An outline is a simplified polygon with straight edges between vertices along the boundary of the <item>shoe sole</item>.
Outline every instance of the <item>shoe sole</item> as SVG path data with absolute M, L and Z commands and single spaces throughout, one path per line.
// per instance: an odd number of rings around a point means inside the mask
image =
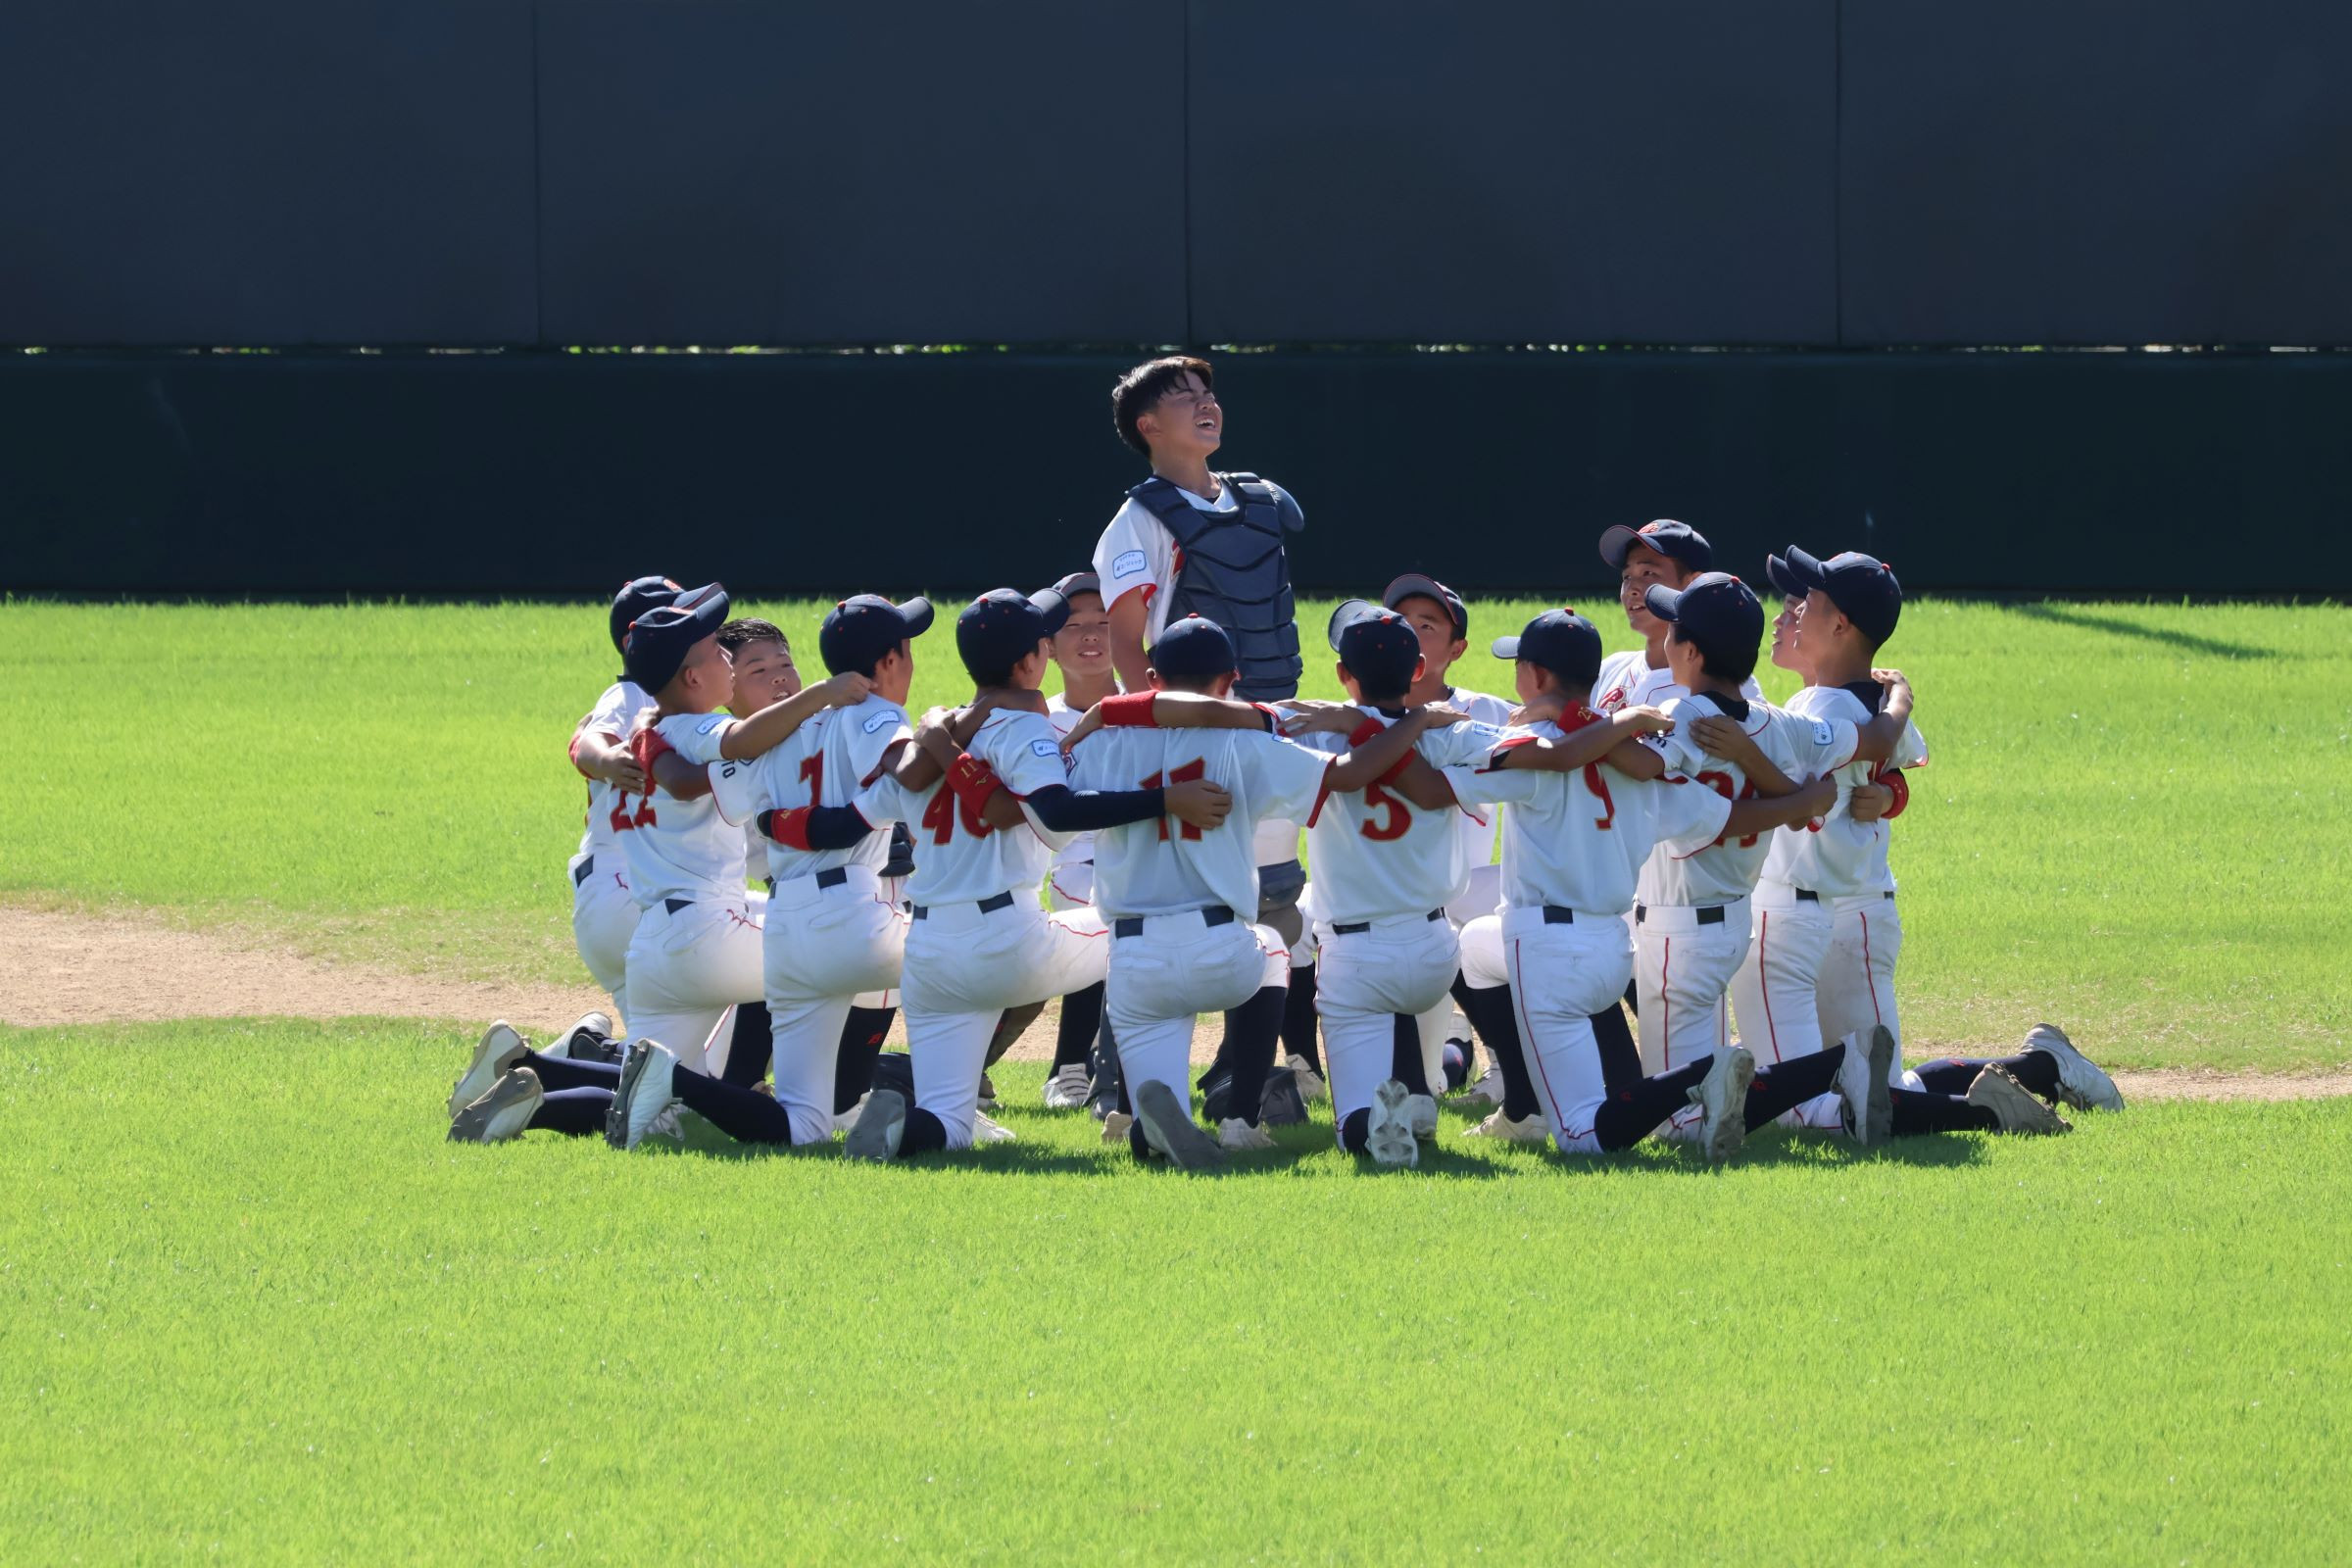
M 2053 1036 L 2061 1049 L 2054 1050 L 2030 1038 L 2025 1049 L 2051 1054 L 2058 1064 L 2059 1074 L 2058 1099 L 2069 1106 L 2081 1110 L 2122 1111 L 2125 1103 L 2111 1076 L 2082 1054 L 2063 1030 L 2044 1021 L 2035 1026 Z M 2096 1099 L 2065 1082 L 2070 1057 L 2091 1076 L 2095 1085 L 2103 1085 L 2104 1093 Z
M 460 1110 L 449 1131 L 448 1141 L 489 1144 L 506 1141 L 520 1136 L 544 1100 L 544 1093 L 535 1076 L 524 1072 L 503 1075 L 487 1095 Z
M 1891 1034 L 1884 1025 L 1877 1025 L 1872 1032 L 1868 1056 L 1870 1084 L 1866 1100 L 1862 1144 L 1866 1148 L 1878 1147 L 1891 1136 L 1891 1101 L 1890 1076 L 1893 1066 L 1895 1043 Z
M 895 1159 L 903 1134 L 906 1111 L 906 1100 L 895 1090 L 874 1090 L 843 1147 L 848 1157 L 874 1162 L 887 1162 Z
M 1411 1096 L 1407 1098 L 1406 1114 L 1414 1136 L 1418 1139 L 1432 1141 L 1436 1139 L 1438 1124 L 1435 1097 L 1426 1096 Z
M 502 1019 L 488 1027 L 477 1044 L 467 1068 L 454 1086 L 445 1110 L 453 1119 L 468 1104 L 490 1092 L 497 1080 L 527 1049 L 527 1043 Z M 501 1042 L 494 1051 L 494 1041 Z
M 607 1113 L 605 1134 L 609 1147 L 625 1152 L 629 1148 L 628 1131 L 628 1108 L 635 1089 L 652 1057 L 650 1050 L 634 1048 L 625 1059 L 612 1102 Z
M 1146 1130 L 1147 1140 L 1180 1169 L 1191 1170 L 1222 1169 L 1228 1159 L 1220 1146 L 1197 1125 L 1166 1084 L 1149 1083 L 1135 1096 L 1136 1115 Z
M 1966 1099 L 1969 1103 L 1992 1111 L 2001 1124 L 1999 1130 L 2002 1134 L 2017 1136 L 2044 1136 L 2071 1132 L 2072 1126 L 2029 1091 L 2012 1075 L 1998 1068 L 1987 1066 L 1971 1086 Z M 2002 1112 L 2003 1101 L 2015 1107 L 2014 1113 L 2020 1120 L 2013 1126 Z M 1988 1082 L 1995 1085 L 1979 1098 L 1979 1088 Z
M 1715 1115 L 1705 1141 L 1705 1154 L 1710 1163 L 1721 1164 L 1729 1161 L 1737 1153 L 1744 1139 L 1744 1101 L 1755 1070 L 1752 1054 L 1742 1049 L 1735 1049 L 1729 1055 L 1725 1069 L 1726 1093 L 1720 1113 Z
M 1419 1140 L 1412 1127 L 1409 1106 L 1411 1097 L 1400 1084 L 1393 1080 L 1377 1088 L 1366 1133 L 1366 1153 L 1379 1164 L 1391 1167 L 1417 1167 Z

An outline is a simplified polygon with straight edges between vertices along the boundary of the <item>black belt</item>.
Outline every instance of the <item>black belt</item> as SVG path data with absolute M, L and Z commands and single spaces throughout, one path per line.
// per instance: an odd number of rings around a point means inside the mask
M 1014 902 L 1013 893 L 1007 891 L 976 903 L 978 910 L 984 914 L 1010 907 Z M 919 920 L 927 919 L 930 906 L 915 905 L 910 906 L 912 918 Z
M 1361 934 L 1370 931 L 1372 922 L 1335 924 L 1331 929 L 1337 935 L 1347 935 Z M 1434 922 L 1446 918 L 1445 912 L 1443 908 L 1430 911 L 1426 917 L 1427 921 Z
M 1197 911 L 1179 911 L 1200 913 L 1205 927 L 1213 928 L 1233 923 L 1236 917 L 1232 909 L 1225 907 L 1212 907 Z M 1142 934 L 1145 926 L 1145 917 L 1121 917 L 1114 921 L 1112 929 L 1116 938 L 1130 938 Z
M 583 885 L 593 872 L 593 856 L 584 858 L 572 871 L 575 886 Z
M 1723 924 L 1726 917 L 1725 906 L 1699 906 L 1696 910 L 1696 924 L 1703 926 Z M 1646 906 L 1636 905 L 1636 924 L 1645 923 L 1648 910 Z M 1804 898 L 1812 896 L 1800 892 L 1798 896 Z
M 1543 910 L 1543 917 L 1545 924 L 1573 924 L 1575 919 L 1574 911 L 1568 907 L 1553 906 L 1544 906 Z
M 815 873 L 813 880 L 815 888 L 821 890 L 844 886 L 848 880 L 848 869 L 844 867 L 833 867 Z
M 1820 902 L 1822 896 L 1814 890 L 1796 889 L 1794 893 L 1795 899 L 1800 902 Z M 1884 900 L 1892 901 L 1895 897 L 1895 892 L 1887 891 L 1882 894 Z
M 695 902 L 691 899 L 671 897 L 663 900 L 665 911 L 673 915 L 683 908 L 689 906 Z

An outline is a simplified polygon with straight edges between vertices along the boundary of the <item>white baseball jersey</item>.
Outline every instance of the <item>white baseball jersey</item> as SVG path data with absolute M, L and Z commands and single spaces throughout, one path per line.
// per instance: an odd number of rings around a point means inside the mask
M 1052 858 L 1052 847 L 1065 836 L 1049 834 L 1033 818 L 1024 826 L 999 832 L 956 798 L 943 777 L 924 791 L 910 791 L 886 772 L 852 803 L 869 822 L 907 821 L 914 830 L 916 867 L 906 888 L 911 902 L 924 906 L 982 901 L 1010 890 L 1025 906 L 1031 906 Z M 1068 775 L 1054 729 L 1044 715 L 1002 709 L 992 711 L 964 750 L 990 766 L 1012 796 L 1023 801 L 1038 790 L 1068 783 Z
M 1720 713 L 1736 718 L 1777 768 L 1798 784 L 1851 762 L 1859 740 L 1851 721 L 1800 717 L 1761 702 L 1727 705 L 1708 695 L 1670 698 L 1663 706 L 1676 719 L 1676 730 L 1655 740 L 1671 770 L 1735 801 L 1756 798 L 1755 786 L 1736 763 L 1710 756 L 1690 735 L 1692 720 Z M 1721 905 L 1745 898 L 1754 890 L 1770 849 L 1770 833 L 1729 839 L 1722 837 L 1684 855 L 1660 847 L 1644 865 L 1639 884 L 1640 903 L 1653 906 Z
M 1836 898 L 1894 891 L 1896 885 L 1888 864 L 1889 823 L 1853 823 L 1848 806 L 1853 785 L 1869 782 L 1877 764 L 1849 758 L 1837 769 L 1838 799 L 1830 813 L 1812 826 L 1777 831 L 1762 873 L 1765 880 Z M 1848 688 L 1808 686 L 1795 693 L 1788 708 L 1791 713 L 1854 727 L 1870 722 L 1877 710 Z M 1928 761 L 1926 743 L 1908 722 L 1889 761 L 1895 767 L 1915 767 Z
M 586 782 L 588 802 L 585 829 L 577 854 L 587 855 L 619 850 L 619 835 L 631 829 L 635 813 L 649 803 L 642 797 L 632 797 L 604 779 L 588 778 Z M 656 705 L 653 697 L 631 681 L 623 679 L 609 686 L 575 727 L 574 742 L 583 734 L 602 734 L 624 744 L 637 728 L 640 715 L 651 713 Z
M 1648 666 L 1644 650 L 1638 649 L 1605 656 L 1592 689 L 1592 710 L 1607 717 L 1631 706 L 1662 706 L 1673 698 L 1690 695 L 1675 678 L 1670 668 Z M 1751 673 L 1741 684 L 1740 695 L 1750 702 L 1762 701 L 1762 690 Z
M 1138 590 L 1147 595 L 1146 647 L 1156 641 L 1166 624 L 1170 591 L 1182 563 L 1182 552 L 1164 524 L 1146 507 L 1132 498 L 1125 500 L 1099 540 L 1092 562 L 1106 610 Z M 1238 512 L 1241 500 L 1230 485 L 1221 485 L 1218 499 L 1213 503 L 1179 487 L 1179 492 L 1196 510 L 1207 513 Z M 1279 485 L 1261 480 L 1285 500 L 1297 505 Z
M 1231 793 L 1231 810 L 1221 827 L 1206 831 L 1168 817 L 1102 830 L 1096 835 L 1095 901 L 1106 917 L 1169 914 L 1213 907 L 1229 907 L 1250 920 L 1259 907 L 1255 829 L 1261 818 L 1312 821 L 1323 798 L 1330 758 L 1258 730 L 1119 727 L 1102 729 L 1081 743 L 1072 756 L 1071 786 L 1083 790 L 1133 790 L 1207 778 Z
M 724 814 L 737 824 L 753 821 L 760 810 L 849 805 L 880 772 L 885 751 L 907 728 L 906 710 L 876 694 L 853 707 L 823 710 L 803 723 L 793 735 L 761 757 L 745 761 L 716 763 L 710 770 L 713 795 Z M 780 881 L 847 865 L 864 865 L 879 873 L 889 860 L 889 832 L 877 831 L 847 850 L 804 852 L 769 843 L 768 871 Z
M 1359 793 L 1339 794 L 1328 800 L 1308 833 L 1316 916 L 1333 925 L 1439 909 L 1465 891 L 1471 864 L 1454 821 L 1470 814 L 1481 837 L 1492 831 L 1470 807 L 1421 811 L 1392 789 L 1376 782 Z M 1467 723 L 1424 731 L 1414 749 L 1435 767 L 1477 767 L 1489 759 L 1505 732 L 1497 725 Z M 1321 733 L 1299 738 L 1299 745 L 1337 758 L 1350 750 L 1348 736 Z M 1393 716 L 1362 707 L 1355 709 L 1387 729 L 1396 721 Z
M 657 788 L 634 817 L 632 830 L 621 836 L 631 890 L 641 907 L 649 908 L 662 899 L 719 899 L 740 902 L 746 893 L 746 839 L 739 825 L 725 819 L 713 795 L 683 802 Z M 705 766 L 716 759 L 719 740 L 735 721 L 724 713 L 685 714 L 661 718 L 651 725 L 686 761 Z
M 1461 810 L 1453 813 L 1454 824 L 1461 838 L 1466 866 L 1474 867 L 1494 862 L 1497 846 L 1497 831 L 1494 812 Z M 1475 721 L 1500 729 L 1509 727 L 1516 704 L 1496 696 L 1451 687 L 1441 700 L 1442 705 L 1466 713 Z
M 1542 768 L 1494 767 L 1501 752 L 1536 738 L 1560 740 L 1565 732 L 1548 722 L 1505 732 L 1486 765 L 1446 769 L 1460 802 L 1469 806 L 1509 804 L 1503 832 L 1502 904 L 1506 909 L 1556 906 L 1594 915 L 1621 915 L 1632 907 L 1640 869 L 1657 844 L 1687 852 L 1720 835 L 1731 804 L 1714 791 L 1672 774 L 1661 780 L 1641 780 L 1594 763 L 1570 774 Z
M 1092 833 L 1082 833 L 1070 836 L 1054 855 L 1052 865 L 1057 869 L 1063 866 L 1091 862 L 1094 857 L 1094 837 Z M 1084 710 L 1071 708 L 1063 695 L 1057 693 L 1049 700 L 1047 717 L 1058 739 L 1066 737 L 1084 715 Z

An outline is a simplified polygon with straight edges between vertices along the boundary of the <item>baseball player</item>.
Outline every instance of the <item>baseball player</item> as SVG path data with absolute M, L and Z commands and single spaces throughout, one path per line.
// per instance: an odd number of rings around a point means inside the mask
M 1223 628 L 1235 645 L 1240 674 L 1235 691 L 1247 701 L 1272 701 L 1296 697 L 1301 665 L 1285 539 L 1304 526 L 1303 512 L 1284 488 L 1250 473 L 1217 473 L 1208 464 L 1223 442 L 1223 414 L 1208 362 L 1181 355 L 1148 362 L 1122 375 L 1112 391 L 1113 421 L 1121 440 L 1151 463 L 1152 475 L 1131 489 L 1097 544 L 1092 565 L 1109 612 L 1112 663 L 1128 691 L 1140 693 L 1149 662 L 1145 653 L 1175 620 L 1197 613 Z M 1260 904 L 1255 918 L 1274 929 L 1287 947 L 1302 938 L 1304 920 L 1297 905 L 1305 885 L 1298 821 L 1268 817 L 1255 830 Z M 1211 1077 L 1235 1078 L 1230 1095 L 1246 1093 L 1261 1020 L 1230 1016 Z M 1253 1120 L 1263 1107 L 1254 1102 L 1235 1107 Z
M 1062 688 L 1048 702 L 1047 716 L 1058 738 L 1066 738 L 1090 707 L 1121 690 L 1111 661 L 1108 612 L 1096 574 L 1090 570 L 1067 574 L 1052 587 L 1067 606 L 1067 616 L 1052 640 L 1053 658 L 1061 674 Z M 1105 1111 L 1115 1101 L 1115 1054 L 1104 1053 L 1104 1072 L 1092 1070 L 1103 1010 L 1102 987 L 1099 982 L 1062 997 L 1054 1057 L 1043 1094 L 1047 1108 L 1073 1108 L 1093 1102 Z M 1093 836 L 1077 833 L 1054 853 L 1046 887 L 1049 907 L 1056 911 L 1092 907 Z
M 652 710 L 653 698 L 623 671 L 576 725 L 569 746 L 570 762 L 587 779 L 587 811 L 583 838 L 567 868 L 573 891 L 573 927 L 577 949 L 594 981 L 612 996 L 623 1025 L 627 1020 L 625 957 L 641 910 L 628 885 L 619 836 L 631 830 L 636 812 L 645 806 L 646 781 L 627 745 L 640 715 Z M 680 586 L 664 576 L 643 576 L 620 587 L 609 610 L 609 631 L 617 655 L 630 624 L 644 612 L 674 601 Z
M 1225 1150 L 1191 1121 L 1187 1079 L 1193 1016 L 1202 1010 L 1237 1008 L 1287 987 L 1289 955 L 1278 934 L 1247 918 L 1260 906 L 1251 828 L 1268 816 L 1310 821 L 1328 793 L 1360 790 L 1401 762 L 1420 734 L 1439 714 L 1419 710 L 1339 758 L 1329 758 L 1269 734 L 1273 712 L 1217 701 L 1205 723 L 1262 726 L 1156 728 L 1204 697 L 1223 699 L 1239 677 L 1236 645 L 1216 623 L 1190 615 L 1169 625 L 1152 649 L 1149 691 L 1104 700 L 1071 732 L 1072 785 L 1082 789 L 1151 788 L 1200 777 L 1222 783 L 1232 796 L 1232 817 L 1215 831 L 1140 822 L 1097 833 L 1096 899 L 1113 933 L 1105 1003 L 1136 1117 L 1130 1140 L 1139 1154 L 1158 1154 L 1189 1170 L 1223 1164 Z M 1221 1125 L 1219 1139 L 1254 1148 L 1247 1113 L 1271 1059 L 1277 1037 L 1272 1027 L 1234 1051 L 1233 1120 Z
M 1585 705 L 1602 661 L 1598 633 L 1574 612 L 1551 611 L 1534 618 L 1520 635 L 1496 640 L 1494 654 L 1515 662 L 1515 684 L 1523 703 L 1551 702 L 1564 718 L 1506 733 L 1481 767 L 1447 767 L 1443 775 L 1456 799 L 1470 805 L 1509 803 L 1503 833 L 1503 903 L 1499 918 L 1520 1041 L 1530 1057 L 1552 1138 L 1564 1152 L 1596 1152 L 1628 1149 L 1688 1104 L 1700 1108 L 1698 1141 L 1711 1162 L 1730 1158 L 1750 1127 L 1813 1096 L 1813 1076 L 1772 1083 L 1756 1073 L 1752 1056 L 1738 1048 L 1648 1078 L 1626 1053 L 1605 1051 L 1591 1016 L 1623 991 L 1633 964 L 1623 916 L 1633 906 L 1639 869 L 1656 845 L 1691 852 L 1728 833 L 1737 836 L 1800 818 L 1828 793 L 1817 786 L 1780 800 L 1734 800 L 1665 770 L 1663 757 L 1647 746 L 1621 744 L 1609 752 L 1609 772 L 1561 751 L 1574 732 L 1604 721 Z M 1846 1068 L 1840 1048 L 1836 1080 L 1841 1091 L 1867 1099 L 1868 1072 Z
M 612 1020 L 606 1014 L 592 1010 L 540 1051 L 535 1049 L 503 1018 L 492 1023 L 477 1043 L 468 1065 L 454 1087 L 448 1102 L 451 1119 L 449 1142 L 497 1143 L 520 1136 L 524 1130 L 552 1130 L 570 1136 L 588 1136 L 604 1130 L 617 1081 L 621 1050 L 612 1042 Z

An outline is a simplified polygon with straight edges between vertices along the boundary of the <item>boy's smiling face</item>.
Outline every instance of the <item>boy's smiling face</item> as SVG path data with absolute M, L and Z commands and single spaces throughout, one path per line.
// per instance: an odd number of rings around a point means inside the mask
M 1203 461 L 1221 446 L 1222 411 L 1215 395 L 1195 371 L 1186 371 L 1150 411 L 1136 419 L 1136 428 L 1156 455 L 1174 458 L 1196 457 Z
M 1109 637 L 1110 617 L 1099 594 L 1079 593 L 1070 598 L 1068 618 L 1052 640 L 1053 659 L 1067 678 L 1100 679 L 1109 674 L 1112 662 Z
M 728 706 L 736 715 L 745 716 L 798 694 L 804 686 L 787 645 L 772 639 L 761 639 L 744 644 L 734 655 L 732 696 Z

